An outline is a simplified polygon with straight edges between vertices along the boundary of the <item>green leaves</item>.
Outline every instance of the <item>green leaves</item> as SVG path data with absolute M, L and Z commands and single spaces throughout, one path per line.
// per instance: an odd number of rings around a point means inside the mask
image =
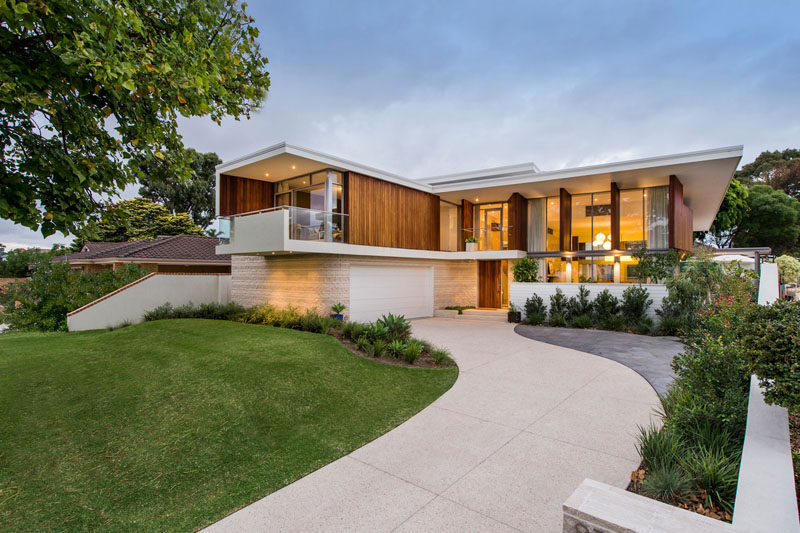
M 227 116 L 248 117 L 261 104 L 271 83 L 259 45 L 250 39 L 254 32 L 253 22 L 237 0 L 175 3 L 164 0 L 111 3 L 101 0 L 54 0 L 46 3 L 0 2 L 0 17 L 6 29 L 0 33 L 0 104 L 4 120 L 0 126 L 0 145 L 4 146 L 0 164 L 1 216 L 49 235 L 56 231 L 75 232 L 96 218 L 102 201 L 136 180 L 137 171 L 125 164 L 133 157 L 160 152 L 181 180 L 191 176 L 177 124 L 177 116 L 207 116 L 218 123 Z M 45 220 L 44 212 L 52 213 L 51 220 Z

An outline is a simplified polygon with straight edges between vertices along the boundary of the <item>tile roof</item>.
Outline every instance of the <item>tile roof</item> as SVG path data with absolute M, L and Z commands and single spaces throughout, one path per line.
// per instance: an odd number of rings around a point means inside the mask
M 56 257 L 55 260 L 71 262 L 81 260 L 112 259 L 122 258 L 133 259 L 164 260 L 178 261 L 182 260 L 191 261 L 216 261 L 224 263 L 230 262 L 230 255 L 216 255 L 215 248 L 219 242 L 216 237 L 211 237 L 187 235 L 177 235 L 175 236 L 160 236 L 151 241 L 144 240 L 138 241 L 114 242 L 87 242 L 80 252 Z

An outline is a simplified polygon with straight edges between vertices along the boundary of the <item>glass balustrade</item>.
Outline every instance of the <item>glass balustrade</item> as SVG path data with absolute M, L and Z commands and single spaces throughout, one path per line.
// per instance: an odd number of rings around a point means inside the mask
M 475 250 L 479 251 L 496 250 L 508 250 L 508 231 L 512 226 L 491 225 L 486 227 L 466 228 L 462 231 L 464 240 L 474 238 Z
M 290 206 L 282 206 L 273 208 L 223 217 L 218 217 L 218 235 L 221 244 L 229 244 L 235 237 L 236 220 L 256 215 L 279 211 L 285 211 L 289 212 L 288 223 L 288 235 L 290 239 L 296 240 L 330 242 L 343 242 L 345 221 L 347 215 L 342 213 L 330 212 Z M 265 227 L 266 232 L 271 228 Z

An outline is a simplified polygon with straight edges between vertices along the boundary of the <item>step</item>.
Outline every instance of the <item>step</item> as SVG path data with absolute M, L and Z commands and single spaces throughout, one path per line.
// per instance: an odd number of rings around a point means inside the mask
M 476 309 L 467 309 L 463 310 L 463 315 L 486 316 L 501 316 L 506 317 L 508 310 L 506 309 L 499 309 L 480 308 Z

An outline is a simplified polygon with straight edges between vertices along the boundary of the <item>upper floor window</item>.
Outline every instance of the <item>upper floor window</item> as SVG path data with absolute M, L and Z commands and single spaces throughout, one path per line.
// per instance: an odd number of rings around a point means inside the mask
M 645 246 L 649 249 L 666 249 L 668 245 L 668 186 L 661 186 L 641 189 L 620 190 L 620 244 L 622 249 L 636 250 Z
M 572 223 L 571 250 L 611 250 L 611 201 L 610 192 L 572 195 Z

